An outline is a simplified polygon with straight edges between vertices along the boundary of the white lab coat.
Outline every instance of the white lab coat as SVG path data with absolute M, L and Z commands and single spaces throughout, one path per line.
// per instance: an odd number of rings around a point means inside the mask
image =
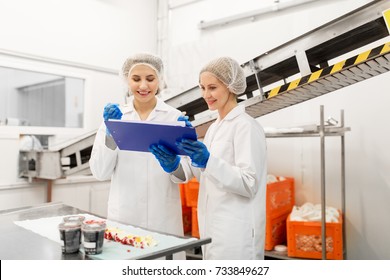
M 158 231 L 183 236 L 182 214 L 180 194 L 178 185 L 172 182 L 169 175 L 163 170 L 158 161 L 152 153 L 127 151 L 122 151 L 117 148 L 113 151 L 105 145 L 106 127 L 103 122 L 97 133 L 89 162 L 92 173 L 97 180 L 106 180 L 111 179 L 111 185 L 108 204 L 108 218 L 123 223 L 143 227 L 154 231 Z M 157 98 L 157 104 L 154 110 L 150 114 L 147 120 L 172 122 L 177 120 L 181 113 L 180 111 L 164 103 L 161 99 Z M 135 110 L 133 104 L 133 97 L 131 97 L 128 104 L 120 107 L 123 114 L 122 120 L 140 120 L 139 116 Z
M 198 218 L 200 238 L 211 237 L 213 242 L 202 247 L 204 259 L 264 259 L 264 255 L 266 207 L 266 186 L 267 164 L 265 134 L 260 124 L 246 113 L 244 106 L 237 106 L 222 120 L 218 119 L 210 127 L 205 136 L 204 142 L 211 154 L 205 169 L 191 168 L 194 175 L 198 178 L 200 185 L 198 200 Z M 174 176 L 172 180 L 177 181 Z

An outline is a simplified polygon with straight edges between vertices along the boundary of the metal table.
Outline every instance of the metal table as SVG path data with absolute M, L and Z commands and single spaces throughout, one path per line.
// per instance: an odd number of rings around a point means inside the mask
M 89 259 L 88 256 L 81 252 L 74 254 L 62 254 L 61 247 L 58 243 L 15 224 L 14 221 L 18 221 L 69 215 L 82 214 L 92 214 L 74 207 L 60 203 L 48 203 L 37 206 L 27 207 L 0 211 L 0 260 L 40 260 L 55 259 L 53 260 L 69 259 L 78 260 Z M 144 255 L 137 259 L 153 259 L 163 257 L 167 259 L 172 259 L 173 254 L 179 252 L 206 244 L 211 242 L 211 238 L 199 239 L 167 249 L 156 250 L 155 252 Z M 189 237 L 173 236 L 177 238 L 187 239 Z

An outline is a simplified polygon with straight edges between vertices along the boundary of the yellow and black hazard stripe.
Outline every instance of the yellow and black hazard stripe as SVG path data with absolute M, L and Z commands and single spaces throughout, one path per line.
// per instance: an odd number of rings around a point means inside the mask
M 390 34 L 390 9 L 387 10 L 386 9 L 383 13 L 383 17 L 385 21 L 387 28 Z
M 330 66 L 324 68 L 312 73 L 312 74 L 299 78 L 293 81 L 280 86 L 276 87 L 269 91 L 265 93 L 268 99 L 275 97 L 281 94 L 297 88 L 306 84 L 309 84 L 318 80 L 325 77 L 341 72 L 350 68 L 356 66 L 384 55 L 390 52 L 390 42 L 389 42 L 368 51 L 364 52 L 352 57 Z M 385 67 L 386 71 L 390 71 L 389 66 L 390 61 L 385 60 L 386 65 Z

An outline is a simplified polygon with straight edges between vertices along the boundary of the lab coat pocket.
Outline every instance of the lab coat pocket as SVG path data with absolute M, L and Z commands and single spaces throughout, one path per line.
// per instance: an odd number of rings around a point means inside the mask
M 227 217 L 214 215 L 210 224 L 212 241 L 210 248 L 207 253 L 209 259 L 253 259 L 253 241 L 252 226 L 251 224 L 236 218 Z

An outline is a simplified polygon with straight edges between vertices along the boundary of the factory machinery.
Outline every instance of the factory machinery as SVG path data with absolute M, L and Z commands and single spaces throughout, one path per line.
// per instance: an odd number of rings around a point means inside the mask
M 390 42 L 333 64 L 329 66 L 329 61 L 335 60 L 339 57 L 389 36 L 390 20 L 390 1 L 374 1 L 286 43 L 254 58 L 242 64 L 246 75 L 247 85 L 246 91 L 239 97 L 239 101 L 245 105 L 247 113 L 255 118 L 299 103 L 322 95 L 383 73 L 390 70 Z M 216 115 L 210 115 L 194 120 L 194 116 L 207 110 L 207 105 L 201 97 L 197 86 L 165 101 L 170 105 L 186 112 L 196 129 L 199 136 L 203 136 L 212 122 L 216 119 Z M 254 96 L 255 91 L 260 94 Z
M 90 174 L 89 161 L 90 156 L 95 137 L 96 131 L 94 131 L 89 133 L 67 141 L 49 149 L 25 151 L 20 151 L 19 156 L 19 175 L 22 177 L 27 177 L 30 182 L 35 178 L 53 180 L 73 175 L 85 175 Z
M 247 80 L 247 89 L 239 98 L 239 102 L 245 105 L 247 113 L 255 118 L 278 110 L 322 95 L 383 73 L 390 70 L 390 42 L 381 45 L 333 64 L 329 62 L 365 46 L 380 40 L 389 36 L 390 16 L 390 1 L 383 0 L 372 2 L 263 54 L 256 57 L 242 64 Z M 55 149 L 39 151 L 20 152 L 20 175 L 30 179 L 39 178 L 52 180 L 76 174 L 86 174 L 90 173 L 88 162 L 96 131 L 68 142 L 63 146 Z M 197 86 L 165 101 L 170 105 L 187 113 L 196 129 L 199 137 L 203 136 L 212 122 L 217 118 L 214 114 L 195 119 L 195 115 L 207 111 L 207 105 L 200 96 L 199 89 Z

